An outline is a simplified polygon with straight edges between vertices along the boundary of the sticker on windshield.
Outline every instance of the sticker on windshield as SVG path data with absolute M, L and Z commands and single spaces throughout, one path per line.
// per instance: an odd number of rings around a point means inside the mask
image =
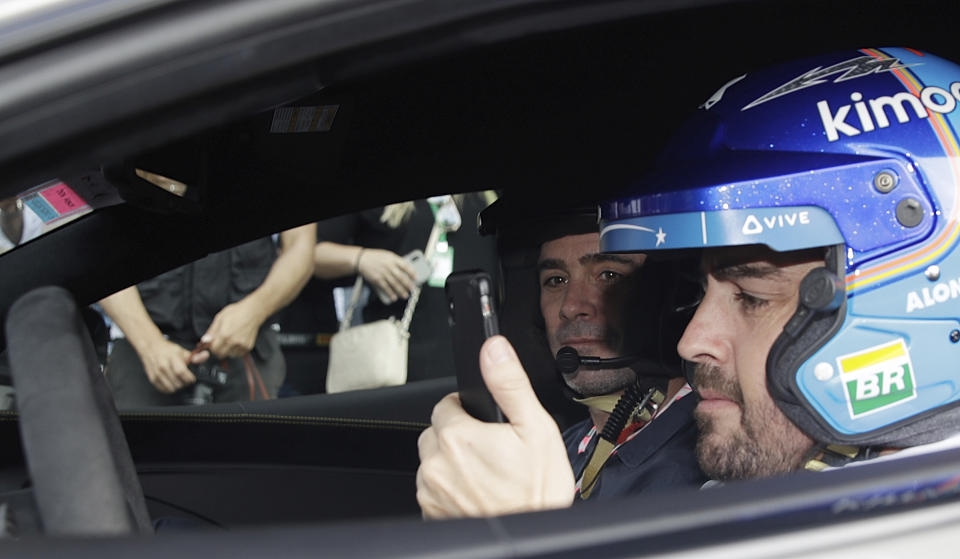
M 0 201 L 0 213 L 10 217 L 19 216 L 20 220 L 10 220 L 15 224 L 0 231 L 0 255 L 41 236 L 92 211 L 91 207 L 82 196 L 62 181 L 55 179 L 29 189 L 16 196 Z
M 291 133 L 325 132 L 330 130 L 340 105 L 325 105 L 320 106 L 281 107 L 274 110 L 270 133 Z
M 889 343 L 877 346 L 858 352 L 838 357 L 837 360 L 851 417 L 856 418 L 901 404 L 916 398 L 916 386 L 912 363 L 905 341 L 901 338 Z
M 89 211 L 91 207 L 76 192 L 63 182 L 56 182 L 41 187 L 23 198 L 23 203 L 31 209 L 44 223 L 49 225 L 55 221 L 81 213 Z

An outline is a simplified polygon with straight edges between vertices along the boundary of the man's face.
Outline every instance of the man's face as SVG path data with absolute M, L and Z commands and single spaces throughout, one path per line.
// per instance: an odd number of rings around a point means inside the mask
M 555 354 L 561 347 L 570 346 L 580 354 L 608 358 L 624 354 L 624 336 L 620 314 L 630 283 L 621 281 L 639 268 L 645 259 L 644 254 L 608 255 L 599 253 L 599 233 L 568 236 L 544 243 L 541 248 L 539 260 L 540 304 L 551 352 Z M 628 368 L 609 370 L 581 370 L 564 378 L 570 387 L 584 396 L 604 395 L 623 389 L 634 380 L 635 374 Z
M 681 357 L 696 364 L 694 386 L 702 398 L 694 413 L 701 431 L 696 451 L 701 467 L 712 479 L 745 479 L 771 476 L 801 468 L 804 455 L 812 446 L 812 441 L 783 415 L 768 392 L 766 382 L 766 360 L 771 346 L 797 308 L 800 282 L 811 269 L 824 266 L 822 251 L 804 251 L 777 253 L 759 246 L 709 250 L 703 255 L 706 281 L 704 297 L 677 346 Z

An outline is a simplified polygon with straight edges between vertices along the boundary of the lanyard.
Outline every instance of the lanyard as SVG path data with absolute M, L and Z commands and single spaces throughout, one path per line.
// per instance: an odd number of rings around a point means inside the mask
M 425 255 L 431 263 L 433 271 L 427 281 L 428 286 L 443 288 L 446 278 L 453 270 L 454 249 L 448 242 L 446 233 L 459 230 L 462 220 L 452 195 L 431 197 L 427 200 L 434 217 L 434 233 L 428 241 L 427 248 Z

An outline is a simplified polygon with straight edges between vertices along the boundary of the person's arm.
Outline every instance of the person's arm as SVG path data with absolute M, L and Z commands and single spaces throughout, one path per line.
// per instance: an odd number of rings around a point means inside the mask
M 358 273 L 358 257 L 362 255 L 364 248 L 360 246 L 344 244 L 328 241 L 319 241 L 314 248 L 313 260 L 314 266 L 313 274 L 318 278 L 328 280 L 349 276 Z
M 312 268 L 312 251 L 316 236 L 315 224 L 310 224 L 281 232 L 282 249 L 262 284 L 238 302 L 227 305 L 217 314 L 200 341 L 209 344 L 210 352 L 219 357 L 238 357 L 248 352 L 253 348 L 259 328 L 270 316 L 295 299 L 309 279 Z
M 150 317 L 143 303 L 136 285 L 132 286 L 103 299 L 99 303 L 108 316 L 122 331 L 139 356 L 151 384 L 161 392 L 170 393 L 197 381 L 194 376 L 187 367 L 190 351 L 166 339 Z M 205 351 L 194 357 L 194 362 L 201 362 L 208 357 Z
M 421 434 L 418 443 L 421 464 L 417 472 L 417 499 L 425 518 L 482 517 L 566 507 L 573 503 L 575 482 L 561 434 L 555 422 L 539 402 L 512 346 L 500 335 L 485 341 L 480 353 L 481 374 L 498 405 L 509 419 L 509 423 L 483 423 L 464 412 L 456 393 L 448 395 L 434 408 L 430 427 Z
M 335 279 L 359 273 L 363 275 L 364 279 L 391 298 L 392 301 L 408 297 L 415 284 L 415 272 L 410 263 L 400 256 L 388 250 L 368 248 L 325 241 L 316 244 L 313 251 L 314 275 L 322 279 Z

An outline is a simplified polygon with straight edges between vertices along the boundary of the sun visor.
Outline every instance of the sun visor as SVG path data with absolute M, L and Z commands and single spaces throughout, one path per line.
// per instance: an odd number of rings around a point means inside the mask
M 606 252 L 628 252 L 764 244 L 777 251 L 788 251 L 843 243 L 843 238 L 833 218 L 827 211 L 815 206 L 739 209 L 654 215 L 601 222 L 601 251 Z

